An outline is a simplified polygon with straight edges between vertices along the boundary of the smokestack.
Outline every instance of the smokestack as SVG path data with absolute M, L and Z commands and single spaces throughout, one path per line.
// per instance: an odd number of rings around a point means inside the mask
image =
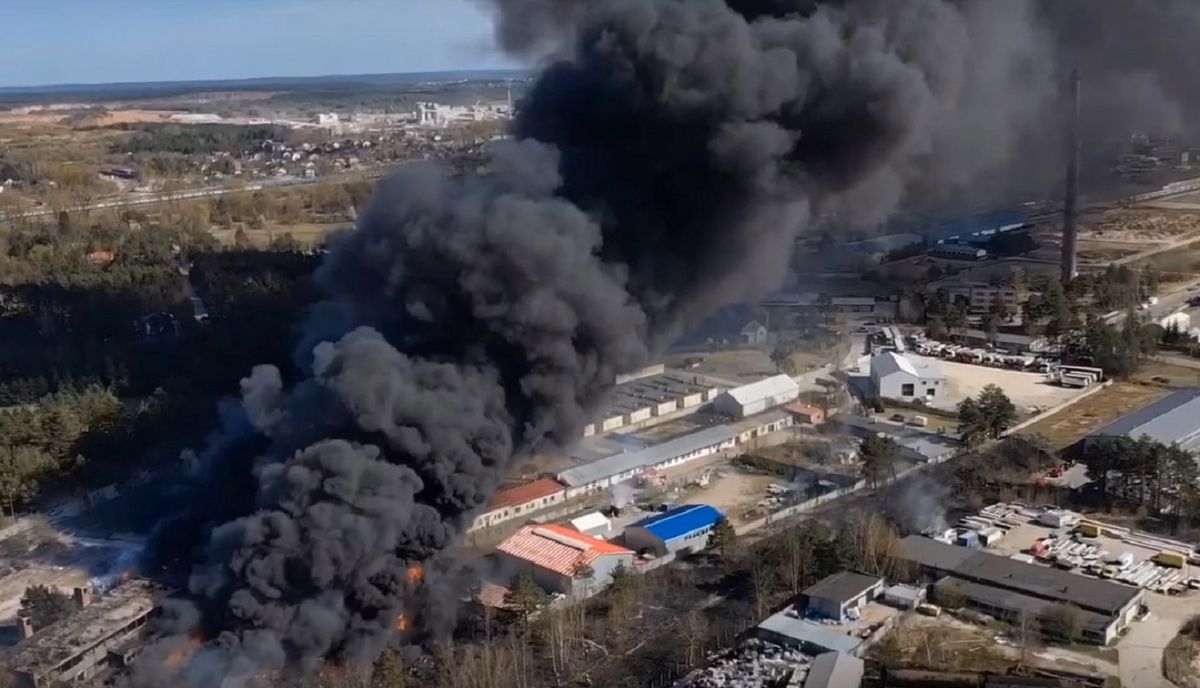
M 1077 276 L 1077 234 L 1080 143 L 1079 126 L 1080 104 L 1080 76 L 1077 68 L 1071 72 L 1070 83 L 1070 108 L 1067 120 L 1068 158 L 1062 239 L 1062 256 L 1061 260 L 1062 280 L 1065 284 Z
M 89 590 L 84 587 L 75 587 L 73 593 L 74 603 L 79 610 L 91 604 L 91 595 Z
M 34 630 L 32 618 L 28 613 L 22 612 L 18 612 L 17 621 L 19 636 L 22 640 L 29 638 L 34 634 Z

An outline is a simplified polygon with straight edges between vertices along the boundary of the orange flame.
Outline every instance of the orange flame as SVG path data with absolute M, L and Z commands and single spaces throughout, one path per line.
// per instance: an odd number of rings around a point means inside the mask
M 412 624 L 411 620 L 407 618 L 406 614 L 401 613 L 396 619 L 394 624 L 395 628 L 398 632 L 406 632 L 411 628 Z
M 164 666 L 171 669 L 176 669 L 182 667 L 203 644 L 204 640 L 201 636 L 197 635 L 190 638 L 186 644 L 181 644 L 171 650 L 163 662 Z
M 408 568 L 407 577 L 410 584 L 417 585 L 423 581 L 424 573 L 423 566 L 420 564 L 414 564 Z

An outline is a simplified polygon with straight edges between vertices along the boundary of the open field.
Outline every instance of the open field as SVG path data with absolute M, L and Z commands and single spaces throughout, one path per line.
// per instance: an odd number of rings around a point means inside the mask
M 330 235 L 340 230 L 349 228 L 346 223 L 317 224 L 311 223 L 304 224 L 276 225 L 269 225 L 261 229 L 244 229 L 245 235 L 253 246 L 261 248 L 268 246 L 274 238 L 289 235 L 304 248 L 320 245 Z M 236 241 L 236 229 L 222 229 L 214 227 L 209 232 L 224 246 L 233 246 Z
M 1148 360 L 1143 362 L 1138 371 L 1133 377 L 1134 381 L 1155 385 L 1160 385 L 1170 387 L 1193 387 L 1200 386 L 1200 368 L 1191 366 L 1177 365 L 1167 362 L 1155 360 Z
M 1095 393 L 1064 410 L 1044 418 L 1021 431 L 1021 434 L 1041 437 L 1056 449 L 1064 449 L 1076 443 L 1090 432 L 1115 419 L 1148 404 L 1165 395 L 1169 391 L 1159 386 L 1122 382 L 1118 382 Z

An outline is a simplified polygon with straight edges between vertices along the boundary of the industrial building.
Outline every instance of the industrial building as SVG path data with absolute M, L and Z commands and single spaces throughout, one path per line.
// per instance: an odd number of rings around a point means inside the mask
M 831 421 L 846 430 L 848 434 L 860 439 L 866 439 L 873 436 L 884 435 L 891 438 L 898 445 L 903 458 L 918 463 L 943 460 L 953 455 L 959 448 L 958 441 L 948 436 L 938 434 L 914 427 L 846 413 L 838 413 L 832 417 Z
M 790 607 L 769 617 L 757 626 L 754 632 L 756 636 L 764 640 L 787 647 L 796 647 L 810 654 L 829 652 L 853 654 L 861 644 L 861 639 L 853 635 L 846 634 L 844 630 L 831 628 L 814 620 L 800 618 L 794 609 Z
M 703 377 L 676 372 L 669 372 L 660 364 L 629 374 L 618 377 L 616 386 L 609 396 L 606 406 L 597 413 L 597 420 L 584 427 L 584 437 L 590 437 L 596 434 L 634 426 L 646 425 L 680 411 L 697 409 L 703 404 L 712 401 L 720 393 L 720 388 Z
M 1144 437 L 1163 444 L 1176 446 L 1187 451 L 1200 451 L 1200 389 L 1190 388 L 1178 390 L 1142 408 L 1128 414 L 1094 431 L 1084 439 L 1084 448 L 1104 438 L 1124 437 L 1135 440 Z
M 927 361 L 918 361 L 899 353 L 886 352 L 870 358 L 870 375 L 875 392 L 881 398 L 907 401 L 922 400 L 932 400 L 942 395 L 946 385 L 946 377 L 934 363 Z
M 876 598 L 885 584 L 881 578 L 848 571 L 841 571 L 825 578 L 806 589 L 803 594 L 807 597 L 807 615 L 828 618 L 839 622 L 845 619 L 849 610 L 859 608 Z
M 729 425 L 738 443 L 749 443 L 758 438 L 793 426 L 795 421 L 794 415 L 784 409 L 777 409 L 735 422 Z
M 649 550 L 656 556 L 681 553 L 697 552 L 706 548 L 713 526 L 724 516 L 716 508 L 706 505 L 683 505 L 637 522 L 625 528 L 624 537 L 626 545 L 638 551 Z
M 606 539 L 612 532 L 612 524 L 609 518 L 596 510 L 575 518 L 568 521 L 571 527 L 583 534 Z
M 715 409 L 722 414 L 736 418 L 742 418 L 760 413 L 777 406 L 784 405 L 798 398 L 800 389 L 797 383 L 789 375 L 776 375 L 751 384 L 730 389 L 717 397 L 714 403 Z
M 582 465 L 565 470 L 558 475 L 559 480 L 567 486 L 567 498 L 608 488 L 650 470 L 657 470 L 677 466 L 699 458 L 712 455 L 735 446 L 736 438 L 732 430 L 726 425 L 719 425 L 700 430 L 638 451 L 619 453 Z
M 1040 619 L 1059 604 L 1073 605 L 1083 616 L 1083 639 L 1098 644 L 1108 644 L 1133 621 L 1144 599 L 1143 590 L 1114 582 L 1091 578 L 1052 568 L 1023 562 L 982 551 L 946 544 L 926 537 L 913 535 L 901 541 L 902 557 L 927 579 L 937 581 L 937 586 L 952 586 L 963 594 L 968 607 L 1003 620 L 1012 621 L 1025 612 Z
M 500 490 L 496 492 L 487 510 L 476 518 L 469 530 L 473 531 L 489 527 L 536 512 L 563 502 L 566 498 L 566 490 L 563 484 L 553 479 L 545 478 Z
M 836 652 L 827 652 L 819 655 L 815 658 L 805 679 L 804 688 L 856 688 L 861 685 L 864 676 L 865 666 L 863 660 L 848 654 Z
M 537 583 L 546 590 L 571 595 L 584 594 L 597 591 L 611 582 L 613 571 L 622 566 L 633 567 L 634 554 L 630 550 L 561 525 L 546 524 L 525 526 L 495 547 L 502 564 L 508 564 L 520 571 L 529 572 Z M 590 571 L 590 576 L 582 575 L 586 571 Z
M 934 245 L 927 253 L 932 257 L 940 258 L 948 260 L 960 260 L 973 261 L 985 259 L 988 254 L 986 249 L 973 245 L 952 242 Z
M 13 688 L 46 688 L 52 685 L 64 685 L 87 682 L 106 670 L 125 668 L 140 647 L 144 628 L 164 591 L 158 586 L 145 580 L 130 580 L 92 601 L 90 592 L 82 587 L 75 590 L 75 602 L 78 608 L 70 617 L 42 629 L 32 629 L 27 618 L 20 618 L 22 639 L 3 653 L 2 663 Z
M 760 303 L 767 315 L 767 327 L 774 331 L 795 329 L 819 320 L 831 314 L 836 314 L 850 320 L 894 321 L 898 316 L 899 298 L 892 295 L 839 295 L 826 292 L 776 292 L 763 299 Z

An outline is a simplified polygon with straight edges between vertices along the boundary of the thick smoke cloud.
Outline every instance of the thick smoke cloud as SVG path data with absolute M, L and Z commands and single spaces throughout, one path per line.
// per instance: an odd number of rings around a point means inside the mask
M 241 408 L 196 463 L 195 481 L 179 498 L 191 506 L 164 524 L 155 563 L 194 562 L 188 588 L 192 601 L 167 617 L 169 634 L 148 656 L 169 655 L 191 637 L 205 639 L 189 663 L 141 666 L 133 677 L 140 685 L 215 685 L 280 672 L 311 672 L 327 662 L 365 662 L 397 633 L 447 632 L 459 591 L 449 551 L 519 458 L 544 445 L 571 443 L 616 376 L 650 361 L 671 339 L 723 305 L 751 298 L 781 281 L 795 239 L 814 213 L 835 213 L 862 222 L 881 221 L 905 199 L 953 195 L 1014 166 L 1019 147 L 1045 129 L 1063 72 L 1054 38 L 1073 34 L 1045 4 L 1019 0 L 852 0 L 824 4 L 776 0 L 494 0 L 499 38 L 506 48 L 548 56 L 545 68 L 522 105 L 513 142 L 497 148 L 488 175 L 455 178 L 432 166 L 412 166 L 382 184 L 357 229 L 336 242 L 317 277 L 326 295 L 305 326 L 298 353 L 308 376 L 291 386 L 271 367 L 257 368 L 243 383 Z M 1109 70 L 1129 77 L 1156 66 L 1132 62 Z M 1095 47 L 1082 38 L 1070 55 L 1083 61 Z M 1178 82 L 1163 75 L 1155 88 L 1165 94 Z M 1186 99 L 1166 109 L 1186 113 Z

